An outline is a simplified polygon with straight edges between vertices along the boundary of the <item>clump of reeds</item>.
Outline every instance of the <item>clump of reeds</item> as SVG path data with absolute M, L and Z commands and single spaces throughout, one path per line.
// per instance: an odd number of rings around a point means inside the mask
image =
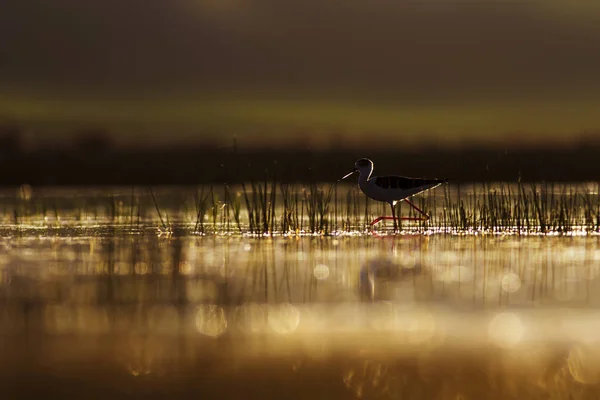
M 0 206 L 4 223 L 18 226 L 30 223 L 47 225 L 61 223 L 83 224 L 91 220 L 96 225 L 105 222 L 112 225 L 124 225 L 139 230 L 146 225 L 159 226 L 159 232 L 171 234 L 178 225 L 183 231 L 204 234 L 317 234 L 324 235 L 371 230 L 370 222 L 379 215 L 389 215 L 389 206 L 385 203 L 371 201 L 355 186 L 341 186 L 329 184 L 292 185 L 278 182 L 274 174 L 270 175 L 266 172 L 261 182 L 251 181 L 234 188 L 228 184 L 198 187 L 193 193 L 155 193 L 151 188 L 145 193 L 133 189 L 105 196 L 80 194 L 76 196 L 40 195 L 24 198 L 18 196 L 4 197 Z M 560 184 L 543 182 L 528 184 L 518 181 L 514 183 L 466 183 L 447 185 L 414 197 L 410 200 L 431 216 L 428 221 L 401 221 L 400 230 L 418 232 L 542 234 L 552 233 L 569 234 L 575 232 L 600 233 L 600 205 L 599 184 Z M 400 202 L 397 208 L 398 215 L 419 217 L 413 209 Z M 373 228 L 379 231 L 389 229 L 391 224 L 383 222 Z M 193 227 L 183 228 L 182 220 L 193 221 Z M 190 208 L 186 205 L 191 197 L 194 205 Z
M 444 189 L 444 207 L 438 214 L 442 221 L 441 225 L 444 229 L 462 231 L 504 232 L 519 233 L 568 233 L 577 230 L 597 233 L 599 225 L 599 206 L 598 193 L 578 190 L 572 185 L 558 185 L 554 183 L 534 183 L 527 185 L 518 182 L 516 186 L 506 183 L 473 185 L 473 190 L 465 195 L 461 191 L 460 185 L 456 185 L 456 194 L 450 195 L 450 188 Z
M 299 213 L 299 209 L 302 205 L 299 206 L 299 195 L 298 191 L 294 191 L 288 184 L 281 184 L 280 188 L 283 208 L 281 222 L 281 233 L 300 233 L 301 227 Z
M 268 234 L 274 232 L 274 222 L 276 218 L 275 214 L 276 196 L 276 181 L 274 178 L 270 186 L 265 172 L 265 178 L 263 183 L 259 183 L 251 182 L 251 190 L 248 190 L 245 184 L 242 184 L 242 189 L 245 202 L 247 209 L 249 225 L 249 232 L 255 234 Z

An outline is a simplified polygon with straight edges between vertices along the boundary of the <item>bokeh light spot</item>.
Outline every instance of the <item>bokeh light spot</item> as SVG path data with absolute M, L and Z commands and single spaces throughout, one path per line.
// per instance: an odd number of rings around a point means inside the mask
M 318 264 L 314 269 L 313 273 L 316 279 L 323 280 L 327 279 L 328 278 L 330 273 L 329 268 L 327 265 L 322 264 Z
M 293 333 L 298 327 L 300 319 L 300 311 L 290 303 L 280 304 L 281 305 L 270 306 L 268 312 L 268 325 L 276 332 L 283 335 Z
M 514 346 L 520 342 L 524 333 L 525 329 L 520 318 L 515 314 L 508 312 L 504 312 L 496 315 L 490 322 L 488 328 L 488 336 L 490 340 L 499 346 L 508 348 Z
M 134 270 L 136 274 L 140 274 L 141 275 L 149 273 L 149 268 L 146 262 L 139 262 L 134 265 Z
M 196 315 L 196 327 L 199 332 L 207 336 L 213 337 L 217 337 L 223 334 L 227 329 L 227 320 L 223 308 L 213 305 L 203 305 L 198 307 Z
M 521 286 L 521 280 L 517 274 L 511 272 L 506 274 L 502 277 L 501 284 L 502 290 L 508 293 L 513 293 L 519 290 Z

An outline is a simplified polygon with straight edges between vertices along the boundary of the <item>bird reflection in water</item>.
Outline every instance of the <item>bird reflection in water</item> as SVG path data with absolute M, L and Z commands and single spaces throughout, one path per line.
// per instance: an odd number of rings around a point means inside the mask
M 388 259 L 374 259 L 367 262 L 361 267 L 360 272 L 359 284 L 361 299 L 373 301 L 385 300 L 389 300 L 392 294 L 389 291 L 390 286 L 402 287 L 404 282 L 412 282 L 415 277 L 423 275 L 423 270 L 420 263 L 416 263 L 412 266 L 405 266 L 399 265 Z

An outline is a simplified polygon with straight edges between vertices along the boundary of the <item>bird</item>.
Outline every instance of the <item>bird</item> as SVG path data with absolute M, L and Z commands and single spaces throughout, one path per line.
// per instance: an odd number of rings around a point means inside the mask
M 368 197 L 374 200 L 389 203 L 392 210 L 392 217 L 386 216 L 380 216 L 371 222 L 371 227 L 380 221 L 392 219 L 394 222 L 394 231 L 397 232 L 397 219 L 395 213 L 395 206 L 397 202 L 404 201 L 420 213 L 424 217 L 402 217 L 401 220 L 428 220 L 430 216 L 409 201 L 408 198 L 412 196 L 437 187 L 444 183 L 448 183 L 448 179 L 434 179 L 414 178 L 399 176 L 372 176 L 374 165 L 370 159 L 362 158 L 355 162 L 354 168 L 340 179 L 337 181 L 339 182 L 349 177 L 358 171 L 359 175 L 358 184 L 362 192 Z

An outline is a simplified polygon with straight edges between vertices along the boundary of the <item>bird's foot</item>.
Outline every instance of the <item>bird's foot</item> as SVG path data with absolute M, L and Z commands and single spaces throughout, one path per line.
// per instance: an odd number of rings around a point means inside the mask
M 386 216 L 380 216 L 371 222 L 370 225 L 373 226 L 382 220 L 394 220 L 394 217 Z
M 373 233 L 374 231 L 374 226 L 378 223 L 383 220 L 393 220 L 394 222 L 394 227 L 393 232 L 398 234 L 399 230 L 398 225 L 397 226 L 397 221 L 401 220 L 406 221 L 426 221 L 430 218 L 429 217 L 426 213 L 424 217 L 396 217 L 396 218 L 389 216 L 381 216 L 377 218 L 370 223 L 372 231 Z

